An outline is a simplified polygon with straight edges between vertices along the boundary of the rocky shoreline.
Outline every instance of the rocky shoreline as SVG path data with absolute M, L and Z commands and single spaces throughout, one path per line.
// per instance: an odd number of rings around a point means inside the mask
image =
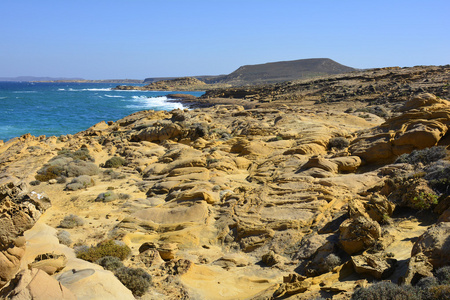
M 95 297 L 111 299 L 307 299 L 319 298 L 349 299 L 367 291 L 375 293 L 378 281 L 386 280 L 395 284 L 389 288 L 400 293 L 439 293 L 449 288 L 441 279 L 441 268 L 449 265 L 450 215 L 450 165 L 448 153 L 450 117 L 449 66 L 382 69 L 272 85 L 213 90 L 198 99 L 181 95 L 173 95 L 192 109 L 166 111 L 140 111 L 115 122 L 102 122 L 80 133 L 58 137 L 37 137 L 26 135 L 0 144 L 0 202 L 2 206 L 0 272 L 1 297 L 88 299 Z M 424 286 L 424 280 L 435 280 L 436 284 Z

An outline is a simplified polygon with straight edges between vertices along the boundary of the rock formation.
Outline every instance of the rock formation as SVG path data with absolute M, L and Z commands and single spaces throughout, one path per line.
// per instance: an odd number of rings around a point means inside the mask
M 119 246 L 128 246 L 132 252 L 122 263 L 121 272 L 142 277 L 150 287 L 144 291 L 128 285 L 134 294 L 149 298 L 257 299 L 333 297 L 337 299 L 348 299 L 355 289 L 379 279 L 415 284 L 423 277 L 431 276 L 438 268 L 449 264 L 447 246 L 450 234 L 445 213 L 449 209 L 445 178 L 450 174 L 445 148 L 426 150 L 427 146 L 448 146 L 449 102 L 430 94 L 418 94 L 389 108 L 385 119 L 373 114 L 367 117 L 348 107 L 364 107 L 366 102 L 312 101 L 287 100 L 292 91 L 287 89 L 284 99 L 279 89 L 272 102 L 249 99 L 211 99 L 212 107 L 166 112 L 142 111 L 108 124 L 103 122 L 75 135 L 36 138 L 29 135 L 14 139 L 0 146 L 0 173 L 15 175 L 18 179 L 31 184 L 29 193 L 23 192 L 16 183 L 1 191 L 5 211 L 22 212 L 8 215 L 21 220 L 15 223 L 6 218 L 2 223 L 11 226 L 0 235 L 5 259 L 0 275 L 9 292 L 33 294 L 32 283 L 18 283 L 43 271 L 60 283 L 59 295 L 88 298 L 91 292 L 118 299 L 133 296 L 114 276 L 118 271 L 103 270 L 100 265 L 78 259 L 75 252 L 86 251 L 104 240 Z M 421 160 L 421 152 L 406 162 L 392 163 L 401 154 L 409 155 L 412 151 L 436 151 L 444 155 L 430 160 Z M 31 195 L 44 195 L 52 200 L 52 205 L 31 228 L 46 207 Z M 404 70 L 375 70 L 377 76 L 386 73 L 403 79 Z M 25 242 L 15 238 L 25 232 L 27 251 L 20 248 Z M 65 220 L 82 220 L 62 229 Z M 440 78 L 444 75 L 432 67 L 428 71 Z M 91 163 L 100 168 L 94 173 L 84 174 L 92 170 Z M 74 167 L 74 161 L 78 162 L 75 173 L 66 171 Z M 47 280 L 47 276 L 39 275 L 40 280 Z M 27 272 L 28 265 L 35 267 Z

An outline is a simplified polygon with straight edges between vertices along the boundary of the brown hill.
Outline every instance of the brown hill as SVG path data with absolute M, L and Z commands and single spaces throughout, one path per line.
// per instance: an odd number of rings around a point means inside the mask
M 305 59 L 290 61 L 284 61 L 253 65 L 248 65 L 242 66 L 235 71 L 225 76 L 212 79 L 216 82 L 225 83 L 233 85 L 243 85 L 267 83 L 273 83 L 292 80 L 309 78 L 326 75 L 343 73 L 355 71 L 357 69 L 345 66 L 327 58 L 316 58 L 312 59 Z

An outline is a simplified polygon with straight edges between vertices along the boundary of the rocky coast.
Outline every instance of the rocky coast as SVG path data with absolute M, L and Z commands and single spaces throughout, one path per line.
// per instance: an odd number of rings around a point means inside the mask
M 442 295 L 449 290 L 450 266 L 450 165 L 448 152 L 450 119 L 450 66 L 410 68 L 385 68 L 269 85 L 215 89 L 198 99 L 183 99 L 190 109 L 167 111 L 140 111 L 115 122 L 102 122 L 74 135 L 51 137 L 25 135 L 0 144 L 0 297 L 11 299 L 212 299 L 366 299 L 361 296 L 382 280 L 394 283 L 389 288 L 403 295 Z M 426 280 L 436 282 L 425 285 Z

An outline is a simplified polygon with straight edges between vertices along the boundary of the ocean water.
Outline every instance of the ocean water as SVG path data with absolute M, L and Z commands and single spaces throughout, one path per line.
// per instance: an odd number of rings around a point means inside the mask
M 0 140 L 6 141 L 12 138 L 28 133 L 36 136 L 43 135 L 47 136 L 73 134 L 86 129 L 101 121 L 115 121 L 140 110 L 171 110 L 177 108 L 183 108 L 183 104 L 168 102 L 167 94 L 177 93 L 177 91 L 164 92 L 156 91 L 116 91 L 111 89 L 118 84 L 92 83 L 44 83 L 22 82 L 0 82 Z M 178 93 L 191 94 L 199 97 L 203 92 L 183 92 Z

